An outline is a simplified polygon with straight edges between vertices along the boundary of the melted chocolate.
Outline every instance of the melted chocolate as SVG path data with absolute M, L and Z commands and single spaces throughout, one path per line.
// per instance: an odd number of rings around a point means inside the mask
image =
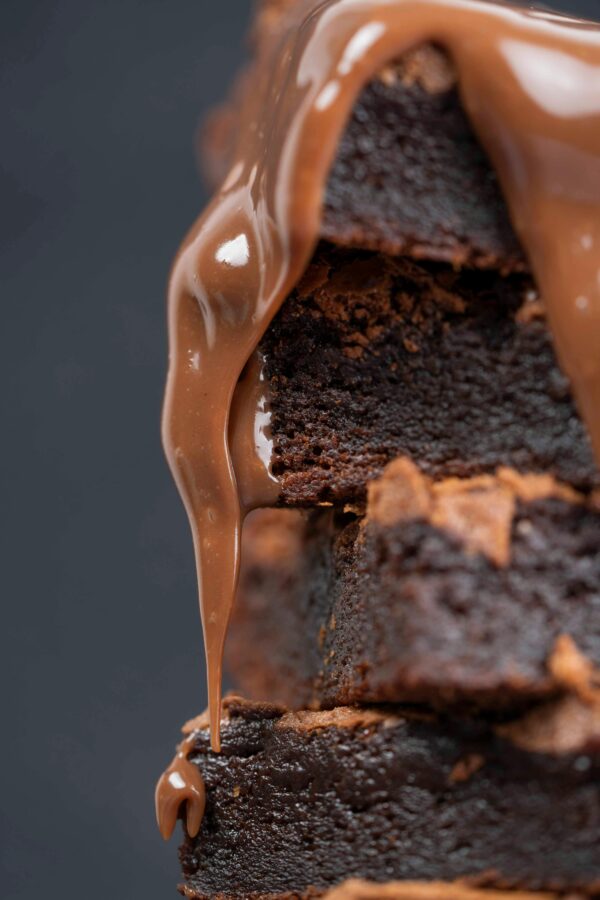
M 600 443 L 600 29 L 573 19 L 474 0 L 329 0 L 311 5 L 304 19 L 292 29 L 257 73 L 255 89 L 239 124 L 239 146 L 229 175 L 186 239 L 174 266 L 169 293 L 170 364 L 163 421 L 165 451 L 189 516 L 194 540 L 207 661 L 212 748 L 219 751 L 222 652 L 238 576 L 242 520 L 250 508 L 274 504 L 278 488 L 269 471 L 266 397 L 256 361 L 248 369 L 233 403 L 237 383 L 267 326 L 305 269 L 316 244 L 324 185 L 345 121 L 362 87 L 385 64 L 421 42 L 432 41 L 447 47 L 457 68 L 463 105 L 499 176 L 514 227 L 526 251 L 545 302 L 559 358 L 568 376 L 598 457 Z
M 173 833 L 181 806 L 186 803 L 186 829 L 189 837 L 195 837 L 199 832 L 204 812 L 206 792 L 203 780 L 196 766 L 189 762 L 187 757 L 193 746 L 195 734 L 190 734 L 179 746 L 172 762 L 159 779 L 155 793 L 156 816 L 160 832 L 164 839 L 168 840 Z

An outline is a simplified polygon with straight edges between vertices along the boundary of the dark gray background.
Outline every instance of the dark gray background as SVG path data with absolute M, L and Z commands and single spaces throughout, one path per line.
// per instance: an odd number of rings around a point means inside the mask
M 0 0 L 0 239 L 2 435 L 2 684 L 5 696 L 2 720 L 2 816 L 0 894 L 8 899 L 163 900 L 173 895 L 178 872 L 175 845 L 164 846 L 154 825 L 153 783 L 171 754 L 180 723 L 204 707 L 205 690 L 191 546 L 186 520 L 162 457 L 158 427 L 165 363 L 164 294 L 170 259 L 204 200 L 193 153 L 193 134 L 201 114 L 222 95 L 238 62 L 249 6 L 243 0 Z M 600 18 L 600 0 L 576 0 L 555 7 Z

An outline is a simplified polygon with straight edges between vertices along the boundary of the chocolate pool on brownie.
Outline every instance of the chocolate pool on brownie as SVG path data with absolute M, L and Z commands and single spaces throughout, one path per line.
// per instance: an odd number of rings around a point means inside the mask
M 205 716 L 186 726 L 194 735 L 188 759 L 200 770 L 207 789 L 206 812 L 197 838 L 186 838 L 180 850 L 187 898 L 299 895 L 338 884 L 349 877 L 366 877 L 374 881 L 471 878 L 473 883 L 487 886 L 555 890 L 600 888 L 598 761 L 600 726 L 597 707 L 583 710 L 551 705 L 534 724 L 527 720 L 505 728 L 503 736 L 476 722 L 450 722 L 393 708 L 382 710 L 339 708 L 329 712 L 286 713 L 280 708 L 231 699 L 222 726 L 222 753 L 211 753 Z
M 226 664 L 238 688 L 253 699 L 273 698 L 293 707 L 401 700 L 447 706 L 511 709 L 561 690 L 562 684 L 552 666 L 562 636 L 566 635 L 593 664 L 600 664 L 600 507 L 546 476 L 521 476 L 510 470 L 472 479 L 431 482 L 407 459 L 394 461 L 370 487 L 366 515 L 319 513 L 308 515 L 288 510 L 261 511 L 247 524 L 241 580 L 226 652 Z

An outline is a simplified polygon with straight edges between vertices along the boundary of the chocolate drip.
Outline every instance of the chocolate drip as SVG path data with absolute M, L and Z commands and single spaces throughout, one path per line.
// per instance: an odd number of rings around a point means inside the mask
M 234 407 L 231 403 L 240 375 L 275 313 L 306 267 L 316 243 L 324 184 L 346 119 L 361 88 L 384 65 L 419 43 L 430 41 L 446 46 L 457 67 L 463 104 L 498 173 L 516 231 L 526 251 L 546 305 L 561 364 L 568 375 L 598 456 L 600 443 L 600 29 L 568 18 L 471 0 L 328 0 L 312 6 L 256 73 L 256 85 L 239 126 L 239 146 L 229 175 L 187 238 L 176 260 L 169 291 L 170 364 L 163 421 L 165 451 L 187 510 L 193 532 L 206 649 L 212 748 L 219 751 L 222 652 L 238 576 L 241 522 L 248 509 L 276 502 L 277 489 L 253 435 L 265 401 L 259 380 L 241 387 Z
M 172 762 L 159 779 L 155 793 L 156 816 L 160 832 L 166 841 L 170 838 L 174 830 L 181 805 L 186 803 L 186 829 L 189 837 L 195 837 L 199 832 L 205 808 L 205 786 L 199 771 L 187 758 L 193 746 L 195 736 L 191 733 L 179 746 Z
M 279 483 L 271 471 L 272 443 L 270 425 L 271 418 L 269 393 L 264 373 L 264 361 L 257 350 L 250 358 L 235 389 L 230 416 L 229 442 L 241 505 L 243 510 L 251 510 L 261 506 L 275 506 L 279 494 Z

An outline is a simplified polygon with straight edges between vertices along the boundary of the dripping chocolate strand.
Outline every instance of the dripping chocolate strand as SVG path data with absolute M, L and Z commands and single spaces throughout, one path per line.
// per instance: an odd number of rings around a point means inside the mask
M 163 421 L 165 450 L 189 516 L 193 532 L 207 661 L 211 744 L 218 751 L 222 653 L 237 582 L 242 520 L 248 508 L 275 503 L 277 489 L 253 438 L 235 439 L 236 459 L 232 462 L 230 435 L 255 426 L 259 385 L 240 393 L 230 422 L 234 389 L 246 364 L 275 313 L 304 270 L 317 242 L 323 188 L 339 137 L 358 92 L 382 66 L 418 44 L 431 40 L 448 48 L 457 68 L 462 99 L 474 128 L 498 172 L 514 227 L 522 242 L 545 301 L 560 360 L 569 377 L 598 458 L 600 448 L 600 31 L 570 19 L 472 0 L 331 0 L 317 5 L 263 64 L 239 128 L 240 144 L 229 175 L 184 244 L 174 267 L 169 294 L 170 365 Z M 244 490 L 239 489 L 235 471 L 243 474 Z

